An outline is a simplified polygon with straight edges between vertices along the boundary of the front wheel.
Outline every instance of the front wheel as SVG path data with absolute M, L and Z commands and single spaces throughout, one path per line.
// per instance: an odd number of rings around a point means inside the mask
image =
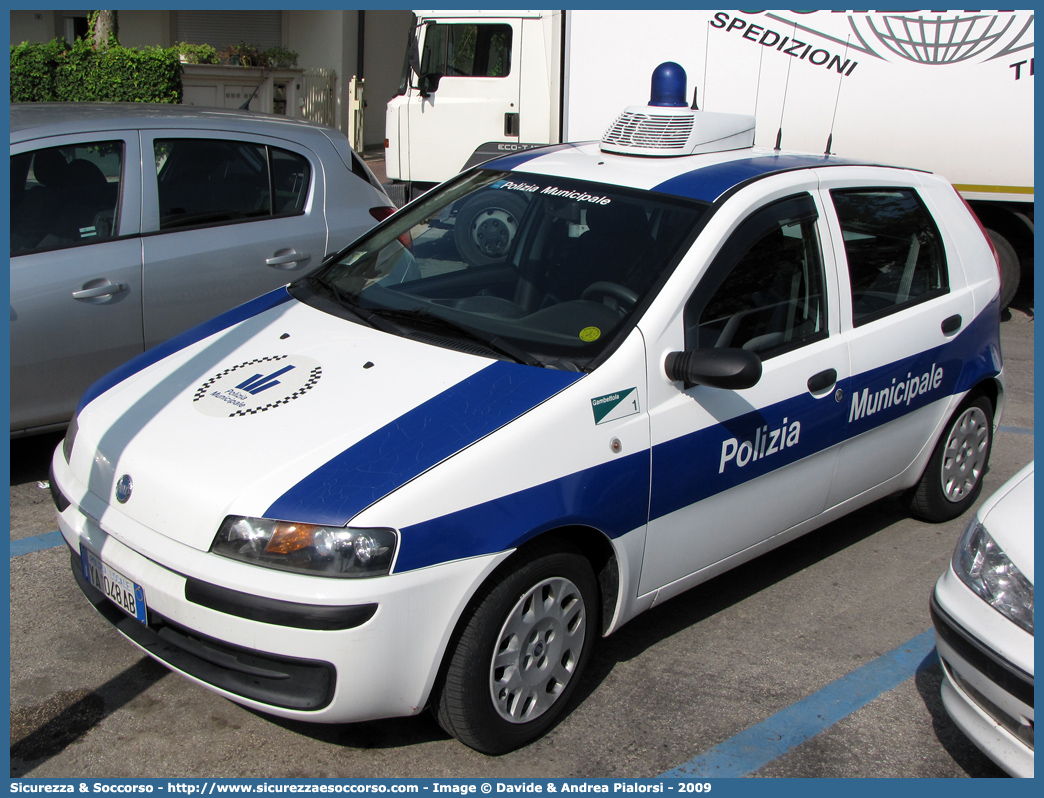
M 598 586 L 588 561 L 575 550 L 542 547 L 520 558 L 503 578 L 483 588 L 464 618 L 458 639 L 448 653 L 448 665 L 434 696 L 433 709 L 441 727 L 470 747 L 491 755 L 511 751 L 541 737 L 562 715 L 589 657 L 599 630 Z
M 957 517 L 970 507 L 980 493 L 992 446 L 993 407 L 988 397 L 980 396 L 961 406 L 951 418 L 943 435 L 940 439 L 919 482 L 908 495 L 908 502 L 911 512 L 916 516 L 931 522 L 942 522 Z

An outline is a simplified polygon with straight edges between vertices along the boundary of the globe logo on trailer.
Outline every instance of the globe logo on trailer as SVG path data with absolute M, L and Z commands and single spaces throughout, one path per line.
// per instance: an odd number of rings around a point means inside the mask
M 205 415 L 230 418 L 251 416 L 281 407 L 302 396 L 313 388 L 322 377 L 322 367 L 315 359 L 299 355 L 278 355 L 257 358 L 235 365 L 215 374 L 197 388 L 192 399 L 195 408 Z
M 859 25 L 865 23 L 877 40 L 892 54 L 913 62 L 931 65 L 942 65 L 962 62 L 980 56 L 1013 32 L 1014 14 L 978 14 L 966 12 L 966 15 L 946 16 L 943 12 L 935 15 L 914 16 L 895 14 L 884 14 L 878 17 L 852 15 L 850 19 L 854 30 L 859 35 Z

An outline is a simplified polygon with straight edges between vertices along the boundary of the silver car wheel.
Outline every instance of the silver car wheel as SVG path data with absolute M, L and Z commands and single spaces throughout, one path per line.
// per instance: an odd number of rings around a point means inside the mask
M 513 723 L 525 723 L 540 717 L 557 701 L 573 676 L 582 651 L 587 629 L 587 611 L 580 590 L 569 579 L 554 577 L 543 580 L 528 590 L 511 610 L 499 634 L 490 670 L 489 684 L 494 707 L 502 718 Z
M 941 472 L 943 493 L 947 500 L 954 503 L 962 501 L 979 482 L 985 469 L 989 439 L 989 422 L 984 412 L 979 407 L 973 406 L 964 411 L 952 428 L 941 462 Z

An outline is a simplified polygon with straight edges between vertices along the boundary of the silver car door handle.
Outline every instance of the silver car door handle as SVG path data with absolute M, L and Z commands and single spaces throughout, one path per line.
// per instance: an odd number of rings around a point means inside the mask
M 73 299 L 87 299 L 113 295 L 127 290 L 129 285 L 120 283 L 107 283 L 105 284 L 79 290 L 72 293 Z
M 276 268 L 291 268 L 297 264 L 307 260 L 310 256 L 306 253 L 300 253 L 292 249 L 283 249 L 276 251 L 272 257 L 266 259 L 266 265 Z

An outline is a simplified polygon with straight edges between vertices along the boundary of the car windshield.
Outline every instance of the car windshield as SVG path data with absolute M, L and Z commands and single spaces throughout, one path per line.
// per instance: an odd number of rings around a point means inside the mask
M 431 192 L 296 286 L 295 295 L 325 309 L 332 309 L 383 330 L 436 344 L 537 365 L 581 369 L 614 347 L 637 322 L 637 310 L 675 261 L 678 250 L 708 206 L 648 192 L 557 177 L 481 169 Z

